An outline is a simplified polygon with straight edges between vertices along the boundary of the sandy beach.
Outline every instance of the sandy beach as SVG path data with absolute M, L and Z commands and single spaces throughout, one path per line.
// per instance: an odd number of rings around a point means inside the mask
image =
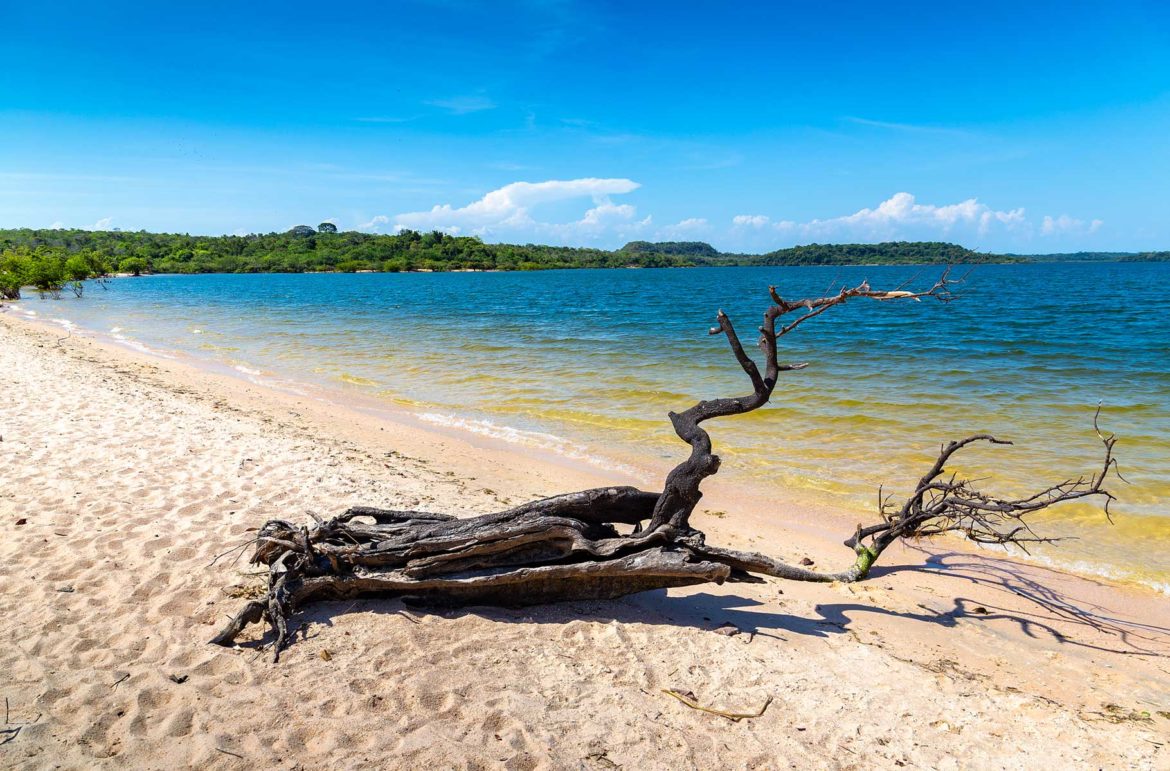
M 235 548 L 270 517 L 304 521 L 360 504 L 474 514 L 565 491 L 631 480 L 456 433 L 440 433 L 70 335 L 0 313 L 0 695 L 6 702 L 0 758 L 4 768 L 772 768 L 1170 768 L 1170 597 L 1150 590 L 1093 580 L 959 548 L 953 540 L 891 550 L 871 580 L 857 585 L 809 585 L 778 581 L 651 592 L 617 600 L 507 610 L 480 608 L 426 614 L 390 600 L 318 604 L 305 609 L 297 638 L 277 665 L 253 641 L 231 651 L 206 642 L 262 579 Z M 853 526 L 841 513 L 748 498 L 715 478 L 694 522 L 716 541 L 835 569 L 851 561 L 840 540 Z M 762 716 L 737 722 L 690 708 L 663 690 L 690 691 L 703 706 L 753 713 L 772 697 Z M 713 631 L 728 621 L 743 631 L 731 637 Z

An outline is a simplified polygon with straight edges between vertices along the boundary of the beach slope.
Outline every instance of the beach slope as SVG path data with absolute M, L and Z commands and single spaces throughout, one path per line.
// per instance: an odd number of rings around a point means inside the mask
M 391 600 L 310 606 L 279 666 L 253 642 L 231 651 L 205 642 L 262 580 L 236 548 L 269 517 L 308 522 L 308 510 L 327 516 L 355 504 L 479 513 L 547 494 L 624 480 L 380 419 L 46 330 L 0 312 L 0 697 L 7 701 L 0 766 L 20 768 L 665 768 L 1167 768 L 1170 756 L 1170 598 L 1152 591 L 1118 586 L 937 545 L 897 550 L 869 582 L 860 585 L 734 584 L 534 608 L 418 612 Z M 820 535 L 817 512 L 736 511 L 729 492 L 716 489 L 694 522 L 716 540 L 826 565 L 849 558 L 837 540 Z M 691 708 L 665 690 L 691 694 L 695 703 L 720 710 L 763 715 L 737 721 Z M 830 512 L 824 532 L 849 532 Z M 740 634 L 715 632 L 728 623 Z

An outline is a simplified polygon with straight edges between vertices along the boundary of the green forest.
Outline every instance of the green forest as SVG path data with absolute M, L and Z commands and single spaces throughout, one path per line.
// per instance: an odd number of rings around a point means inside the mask
M 1135 254 L 1119 253 L 1029 256 L 980 253 L 946 242 L 892 242 L 876 244 L 809 244 L 756 255 L 721 253 L 707 243 L 634 241 L 617 250 L 538 245 L 488 244 L 477 238 L 452 236 L 438 231 L 423 233 L 408 230 L 390 235 L 338 231 L 330 222 L 315 227 L 299 225 L 283 233 L 213 236 L 137 232 L 52 229 L 0 229 L 0 299 L 16 299 L 23 288 L 31 287 L 42 294 L 84 291 L 83 280 L 119 273 L 230 273 L 495 270 L 533 270 L 583 268 L 636 268 L 754 265 L 943 264 L 1071 260 L 1167 260 L 1169 252 Z

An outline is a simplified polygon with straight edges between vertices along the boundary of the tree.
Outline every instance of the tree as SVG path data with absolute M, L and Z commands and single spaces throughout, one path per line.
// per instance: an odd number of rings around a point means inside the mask
M 326 221 L 319 224 L 316 232 L 334 234 L 338 232 L 338 228 L 334 223 Z
M 73 255 L 66 260 L 64 267 L 64 271 L 67 278 L 71 280 L 83 280 L 90 277 L 91 273 L 91 267 L 86 258 L 80 255 Z
M 82 297 L 84 290 L 84 280 L 93 275 L 94 271 L 90 261 L 83 255 L 77 254 L 68 258 L 64 265 L 64 273 L 69 287 L 76 297 Z
M 315 235 L 317 231 L 310 226 L 304 225 L 298 225 L 291 228 L 287 233 L 295 237 L 305 238 L 310 237 Z
M 135 256 L 124 259 L 119 265 L 120 272 L 129 273 L 137 277 L 149 269 L 146 260 L 140 257 Z
M 37 289 L 39 295 L 43 298 L 47 295 L 57 299 L 67 279 L 64 261 L 56 254 L 50 251 L 39 250 L 32 255 L 26 273 L 26 281 Z
M 683 412 L 669 415 L 677 435 L 691 446 L 691 455 L 668 474 L 661 493 L 618 487 L 578 491 L 533 502 L 502 512 L 464 519 L 438 513 L 356 507 L 308 529 L 280 519 L 267 522 L 255 537 L 252 562 L 269 566 L 267 596 L 248 603 L 211 642 L 229 646 L 247 625 L 267 619 L 275 634 L 274 647 L 276 658 L 288 640 L 288 620 L 298 607 L 313 600 L 339 600 L 362 596 L 404 597 L 425 605 L 491 604 L 513 606 L 568 600 L 611 598 L 644 590 L 725 581 L 759 581 L 758 574 L 799 581 L 852 582 L 865 579 L 886 548 L 896 540 L 959 532 L 978 543 L 1021 544 L 1051 540 L 1034 534 L 1026 522 L 1027 515 L 1065 501 L 1088 498 L 1114 499 L 1103 485 L 1114 467 L 1114 438 L 1099 435 L 1105 448 L 1103 465 L 1091 475 L 1053 485 L 1029 497 L 1005 499 L 980 491 L 975 482 L 946 472 L 953 454 L 974 442 L 1007 443 L 984 434 L 945 444 L 935 462 L 900 507 L 881 501 L 879 523 L 858 527 L 847 542 L 854 560 L 843 572 L 824 573 L 789 564 L 759 553 L 741 552 L 707 544 L 704 534 L 690 526 L 689 518 L 702 495 L 699 485 L 721 467 L 703 422 L 757 410 L 768 402 L 781 374 L 802 370 L 807 364 L 784 364 L 778 360 L 777 341 L 810 320 L 855 298 L 879 301 L 954 299 L 946 273 L 933 287 L 923 292 L 873 290 L 866 282 L 817 299 L 785 300 L 774 289 L 759 330 L 764 369 L 746 353 L 729 317 L 720 310 L 710 334 L 723 335 L 753 388 L 749 395 L 701 401 Z
M 21 300 L 21 290 L 28 282 L 27 278 L 30 266 L 30 261 L 27 252 L 14 250 L 4 250 L 0 255 L 0 300 Z

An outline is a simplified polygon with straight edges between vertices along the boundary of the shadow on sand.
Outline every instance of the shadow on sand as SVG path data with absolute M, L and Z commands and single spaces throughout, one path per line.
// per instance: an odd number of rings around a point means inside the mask
M 417 606 L 395 599 L 360 599 L 348 602 L 326 602 L 310 604 L 294 617 L 294 641 L 313 638 L 337 616 L 350 612 L 401 615 L 414 624 L 422 614 L 450 618 L 472 615 L 499 623 L 565 624 L 574 621 L 638 623 L 710 630 L 729 622 L 746 633 L 784 640 L 786 634 L 824 638 L 848 632 L 852 623 L 865 614 L 900 618 L 943 627 L 955 627 L 961 618 L 979 624 L 1011 624 L 1029 637 L 1113 654 L 1158 657 L 1170 657 L 1170 627 L 1123 618 L 1102 606 L 1074 600 L 1040 581 L 1045 574 L 1064 581 L 1069 576 L 1056 570 L 1028 565 L 1025 571 L 1012 562 L 957 552 L 926 553 L 925 564 L 874 569 L 868 584 L 902 573 L 926 573 L 960 580 L 964 591 L 984 595 L 986 600 L 954 595 L 945 611 L 919 605 L 921 612 L 896 611 L 866 602 L 821 603 L 808 615 L 778 611 L 775 605 L 736 594 L 734 584 L 725 585 L 726 593 L 699 592 L 683 596 L 670 596 L 666 590 L 656 590 L 609 601 L 574 601 L 520 608 L 474 606 L 458 608 Z M 269 631 L 260 639 L 240 644 L 246 648 L 267 648 L 273 639 Z M 994 604 L 988 599 L 1006 593 L 1018 598 Z M 1078 578 L 1100 586 L 1104 583 Z

